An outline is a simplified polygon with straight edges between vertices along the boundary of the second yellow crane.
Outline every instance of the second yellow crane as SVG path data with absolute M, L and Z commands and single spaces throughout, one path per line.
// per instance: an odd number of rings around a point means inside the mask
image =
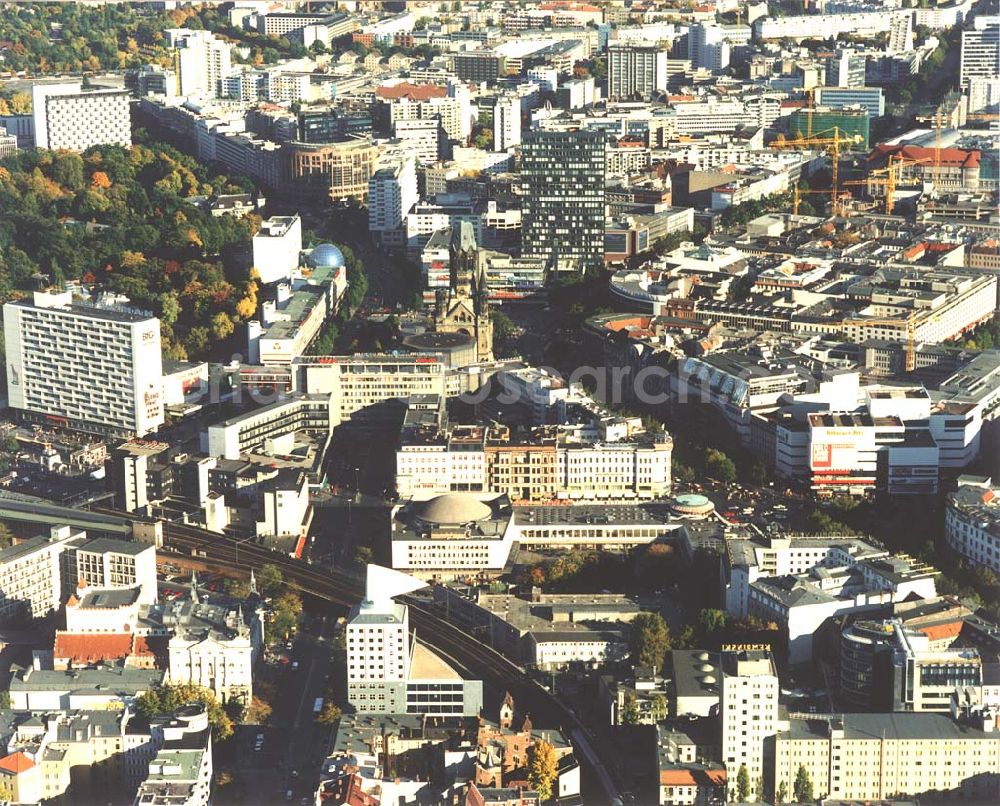
M 814 136 L 783 140 L 775 140 L 769 145 L 773 148 L 797 148 L 820 147 L 829 149 L 831 157 L 831 188 L 829 192 L 831 199 L 831 214 L 835 216 L 840 214 L 839 160 L 841 147 L 864 141 L 860 135 L 842 135 L 838 126 L 832 129 L 821 132 Z M 832 136 L 825 136 L 828 131 L 832 131 Z

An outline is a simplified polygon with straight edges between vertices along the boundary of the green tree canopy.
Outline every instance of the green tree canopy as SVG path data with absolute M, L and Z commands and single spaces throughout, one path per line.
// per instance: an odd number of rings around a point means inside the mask
M 652 667 L 659 669 L 663 669 L 665 654 L 670 648 L 670 637 L 667 625 L 662 616 L 658 613 L 643 612 L 637 615 L 631 622 L 630 654 L 633 664 Z
M 811 778 L 805 766 L 800 764 L 798 768 L 793 786 L 793 792 L 795 797 L 795 801 L 799 803 L 810 803 L 814 801 L 813 785 Z
M 551 798 L 553 785 L 558 773 L 558 763 L 554 748 L 551 744 L 544 740 L 538 738 L 528 750 L 528 783 L 538 794 L 541 802 L 547 801 Z
M 171 714 L 181 706 L 193 703 L 203 704 L 207 708 L 209 724 L 212 728 L 215 742 L 223 742 L 233 734 L 233 722 L 223 706 L 210 689 L 191 684 L 173 684 L 167 683 L 154 688 L 140 696 L 136 702 L 137 713 L 147 718 Z
M 739 802 L 744 803 L 748 801 L 750 794 L 750 782 L 748 769 L 745 764 L 741 764 L 739 768 L 737 776 L 736 794 Z

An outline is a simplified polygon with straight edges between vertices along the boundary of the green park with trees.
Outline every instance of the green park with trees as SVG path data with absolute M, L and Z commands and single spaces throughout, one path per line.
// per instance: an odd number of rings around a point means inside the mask
M 179 360 L 228 356 L 229 347 L 237 347 L 238 327 L 257 313 L 258 278 L 249 266 L 249 241 L 261 222 L 257 215 L 213 217 L 192 203 L 192 197 L 255 191 L 254 184 L 244 177 L 229 177 L 160 142 L 139 143 L 130 148 L 98 146 L 81 154 L 40 150 L 20 152 L 0 162 L 0 267 L 0 303 L 22 297 L 41 286 L 68 282 L 97 283 L 160 317 L 164 357 Z M 351 300 L 364 294 L 361 265 L 351 254 L 347 273 L 353 276 Z

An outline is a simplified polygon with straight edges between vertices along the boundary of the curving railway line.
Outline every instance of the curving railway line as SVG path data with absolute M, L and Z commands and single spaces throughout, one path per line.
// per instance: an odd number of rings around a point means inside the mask
M 590 745 L 585 728 L 574 712 L 543 688 L 521 668 L 502 655 L 410 598 L 410 624 L 423 642 L 458 662 L 495 690 L 510 692 L 532 717 L 536 725 L 559 726 L 574 739 L 578 759 L 585 774 L 584 779 L 598 784 L 609 802 L 620 803 L 619 789 Z M 275 565 L 280 569 L 287 584 L 304 594 L 347 608 L 359 602 L 363 595 L 363 584 L 358 578 L 339 571 L 314 567 L 305 562 L 232 537 L 181 524 L 163 522 L 163 539 L 165 548 L 194 556 L 207 565 L 226 572 L 241 568 L 248 576 L 251 569 L 258 570 L 264 563 Z M 128 517 L 126 513 L 104 508 L 95 508 L 91 511 L 115 517 Z

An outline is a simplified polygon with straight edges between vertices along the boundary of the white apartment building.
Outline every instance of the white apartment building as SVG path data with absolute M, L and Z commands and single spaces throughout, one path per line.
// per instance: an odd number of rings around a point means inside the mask
M 229 75 L 232 69 L 232 44 L 205 30 L 171 29 L 165 32 L 168 45 L 174 48 L 174 55 L 178 76 L 180 95 L 204 98 L 213 98 L 220 97 L 223 79 Z
M 497 152 L 504 152 L 521 143 L 521 102 L 516 94 L 503 94 L 498 97 L 493 108 L 493 150 Z
M 688 54 L 692 67 L 696 69 L 706 69 L 716 73 L 729 67 L 731 53 L 730 44 L 726 37 L 725 30 L 720 26 L 702 23 L 698 23 L 689 27 L 688 35 L 689 39 Z
M 397 403 L 401 405 L 413 395 L 444 395 L 447 364 L 441 354 L 390 355 L 386 354 L 358 354 L 350 356 L 326 356 L 300 359 L 299 365 L 303 374 L 303 390 L 308 395 L 332 395 L 333 409 L 331 420 L 335 425 L 349 420 L 380 416 L 386 404 Z
M 252 240 L 253 256 L 253 266 L 258 271 L 262 283 L 266 284 L 289 279 L 299 264 L 299 259 L 302 248 L 302 230 L 300 217 L 296 214 L 292 216 L 274 217 L 264 220 Z
M 116 461 L 120 462 L 120 469 L 116 471 L 118 478 L 117 491 L 122 499 L 118 502 L 128 513 L 144 509 L 151 503 L 148 472 L 152 464 L 158 461 L 158 457 L 169 448 L 169 444 L 150 440 L 130 440 L 118 446 L 115 451 Z
M 745 765 L 749 776 L 751 796 L 759 795 L 758 782 L 764 779 L 766 770 L 765 741 L 777 732 L 779 715 L 779 681 L 773 659 L 768 651 L 722 652 L 721 689 L 722 761 L 726 768 L 728 780 L 734 784 L 741 766 Z
M 704 101 L 696 101 L 675 103 L 671 106 L 674 130 L 678 134 L 692 134 L 734 131 L 745 123 L 746 108 L 743 102 L 738 100 L 730 101 L 719 101 L 712 99 Z
M 60 149 L 83 151 L 95 145 L 119 145 L 130 148 L 132 142 L 128 92 L 123 90 L 96 90 L 84 91 L 81 82 L 61 82 L 57 83 L 40 83 L 32 85 L 33 121 L 36 147 L 54 150 Z
M 810 778 L 816 799 L 846 802 L 874 802 L 935 791 L 948 792 L 951 799 L 995 803 L 998 793 L 997 771 L 1000 767 L 1000 734 L 994 726 L 959 724 L 948 715 L 929 713 L 847 713 L 793 718 L 776 734 L 773 777 L 776 787 L 783 783 L 790 793 L 800 766 L 804 766 Z
M 892 12 L 880 10 L 851 13 L 820 14 L 779 17 L 763 17 L 754 21 L 753 28 L 757 40 L 783 39 L 787 38 L 798 41 L 805 39 L 836 39 L 843 34 L 874 35 L 888 30 L 895 16 L 913 17 L 911 11 Z
M 961 476 L 958 489 L 948 494 L 945 516 L 945 539 L 949 547 L 976 566 L 985 566 L 1000 574 L 1000 494 L 1000 488 L 993 487 L 991 479 L 983 477 Z
M 289 104 L 298 101 L 305 101 L 312 100 L 312 90 L 311 77 L 310 73 L 292 72 L 282 72 L 278 70 L 268 70 L 266 74 L 265 90 L 267 99 L 273 103 Z
M 630 44 L 620 44 L 608 47 L 608 91 L 609 99 L 614 100 L 640 98 L 649 100 L 657 93 L 666 92 L 668 79 L 667 68 L 668 51 L 657 46 Z
M 557 446 L 557 484 L 559 497 L 583 500 L 643 498 L 660 498 L 669 494 L 671 487 L 671 465 L 672 443 L 669 436 L 663 435 L 662 439 L 650 443 L 632 442 L 600 442 L 591 444 L 564 442 Z
M 400 120 L 438 120 L 447 139 L 465 141 L 471 132 L 471 109 L 465 86 L 461 84 L 453 84 L 449 91 L 456 94 L 449 97 L 432 97 L 416 101 L 406 97 L 381 102 L 388 105 L 388 121 L 393 128 Z
M 1000 76 L 989 77 L 981 76 L 969 76 L 967 88 L 969 113 L 979 112 L 988 107 L 1000 104 Z
M 110 589 L 139 588 L 138 604 L 154 604 L 157 598 L 156 561 L 155 547 L 150 544 L 106 538 L 97 538 L 66 549 L 69 564 L 75 572 L 76 583 L 83 582 L 89 587 Z
M 886 51 L 891 54 L 908 52 L 913 50 L 913 14 L 895 14 L 890 19 L 888 40 L 886 44 Z
M 254 486 L 256 519 L 255 529 L 257 537 L 277 537 L 300 536 L 308 529 L 310 502 L 308 478 L 304 471 L 293 471 L 278 472 L 275 477 L 263 481 Z
M 436 163 L 442 156 L 444 146 L 445 134 L 439 118 L 404 118 L 396 121 L 393 125 L 393 136 L 401 142 L 405 150 L 414 155 L 418 162 L 424 165 L 430 165 Z
M 3 307 L 9 405 L 25 419 L 50 423 L 104 435 L 127 437 L 141 436 L 157 429 L 165 421 L 162 394 L 162 364 L 159 320 L 148 313 L 116 305 L 88 304 L 74 300 L 71 292 L 35 292 L 32 301 L 22 300 L 8 303 Z
M 348 700 L 360 711 L 395 713 L 405 712 L 405 704 L 399 697 L 400 684 L 405 687 L 410 665 L 408 607 L 393 601 L 390 594 L 383 596 L 380 590 L 378 600 L 365 599 L 350 615 L 346 628 Z M 401 587 L 396 594 L 422 587 L 421 582 L 408 589 Z
M 368 201 L 369 230 L 384 248 L 403 248 L 406 244 L 406 218 L 419 200 L 415 161 L 412 155 L 407 154 L 390 164 L 379 167 L 369 181 Z
M 42 618 L 60 607 L 62 595 L 62 579 L 60 558 L 67 545 L 75 536 L 67 526 L 52 527 L 50 535 L 42 535 L 0 550 L 0 623 L 16 623 L 20 620 Z
M 975 77 L 996 78 L 1000 73 L 1000 17 L 976 16 L 973 28 L 962 32 L 959 76 L 961 89 L 967 88 L 971 79 Z

